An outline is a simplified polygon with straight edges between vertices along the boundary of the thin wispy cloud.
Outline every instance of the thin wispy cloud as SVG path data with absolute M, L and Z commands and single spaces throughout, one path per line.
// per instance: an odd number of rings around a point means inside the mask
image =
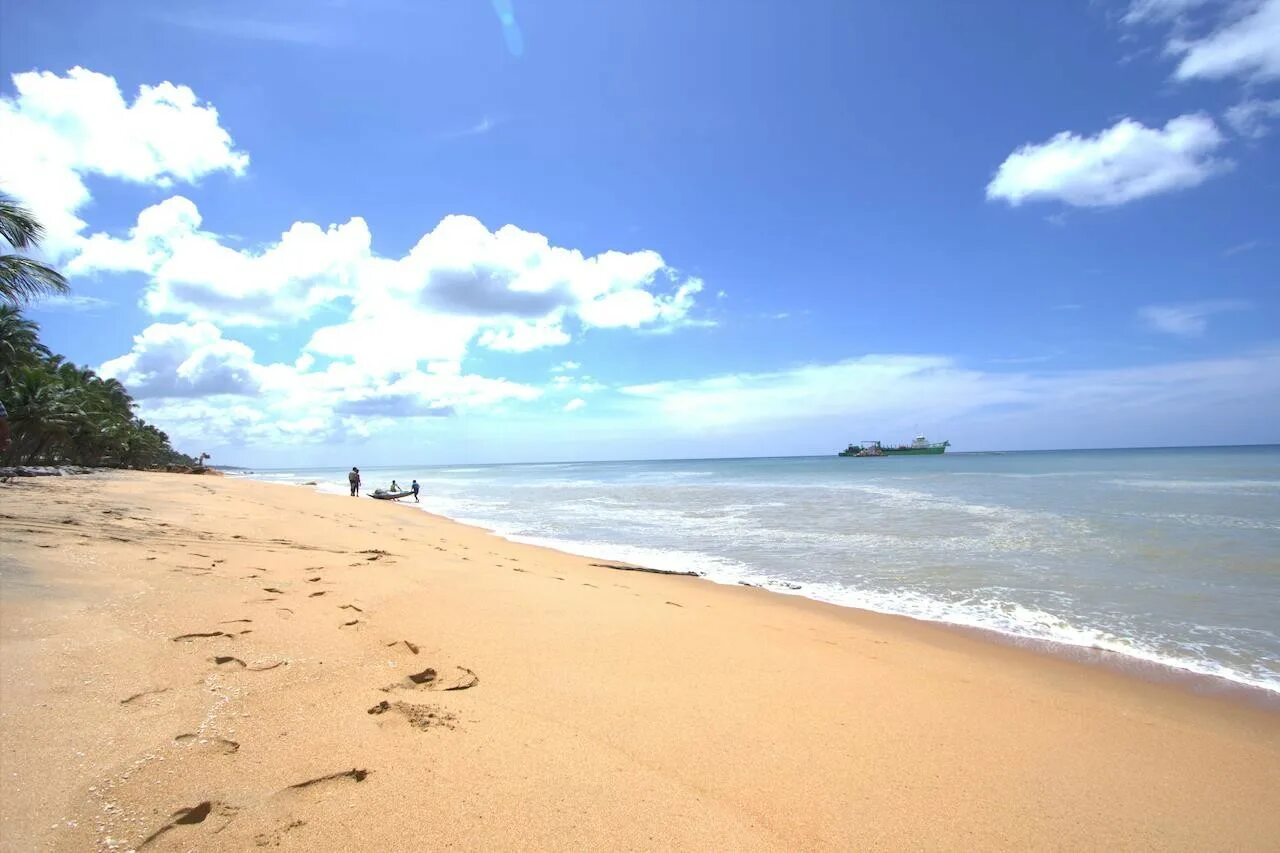
M 106 300 L 91 296 L 75 294 L 49 296 L 30 306 L 32 310 L 43 311 L 70 311 L 83 312 L 101 310 L 114 304 Z
M 1244 300 L 1224 299 L 1177 304 L 1145 306 L 1139 310 L 1139 317 L 1147 327 L 1154 331 L 1184 337 L 1201 337 L 1207 329 L 1210 318 L 1219 314 L 1242 310 L 1250 306 Z
M 1043 355 L 1012 357 L 999 357 L 987 359 L 990 364 L 1010 365 L 1019 365 L 1043 363 L 1051 360 L 1056 356 L 1052 354 L 1041 354 Z
M 495 119 L 486 115 L 475 123 L 464 128 L 442 132 L 437 138 L 446 140 L 485 135 L 505 123 L 503 119 Z
M 1251 251 L 1265 245 L 1265 241 L 1259 240 L 1253 240 L 1229 247 L 1222 252 L 1225 257 L 1229 257 Z
M 158 19 L 170 25 L 217 35 L 245 39 L 320 46 L 331 45 L 337 41 L 334 32 L 312 22 L 290 21 L 275 21 L 180 12 L 160 14 Z

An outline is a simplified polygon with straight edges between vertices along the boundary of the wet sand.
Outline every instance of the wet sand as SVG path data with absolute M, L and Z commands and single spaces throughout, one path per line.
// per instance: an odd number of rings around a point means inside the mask
M 0 485 L 0 850 L 178 849 L 694 849 L 969 848 L 1274 849 L 1280 836 L 1280 713 L 922 623 L 688 578 L 612 570 L 586 559 L 510 542 L 406 507 L 234 479 L 113 473 Z

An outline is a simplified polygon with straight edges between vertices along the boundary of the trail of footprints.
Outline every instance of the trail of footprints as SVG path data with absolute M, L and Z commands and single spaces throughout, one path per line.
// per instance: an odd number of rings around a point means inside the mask
M 241 807 L 211 799 L 173 811 L 167 820 L 136 845 L 138 851 L 149 847 L 172 832 L 199 825 L 210 824 L 214 833 L 221 832 L 235 817 Z M 459 715 L 438 704 L 383 699 L 365 710 L 369 717 L 392 715 L 402 719 L 412 730 L 425 731 L 436 728 L 456 729 Z M 468 667 L 457 666 L 445 673 L 428 666 L 380 689 L 385 693 L 396 691 L 432 692 L 455 692 L 468 690 L 480 684 L 478 675 Z M 172 643 L 233 642 L 254 630 L 251 617 L 222 620 L 216 624 L 229 627 L 180 634 L 169 638 Z M 219 756 L 232 756 L 239 752 L 242 744 L 231 739 L 189 732 L 176 735 L 172 740 L 177 746 Z M 372 770 L 353 768 L 300 781 L 277 791 L 274 797 L 283 797 L 319 786 L 365 782 Z M 232 654 L 215 654 L 207 659 L 215 668 L 260 672 L 286 667 L 288 660 L 254 664 Z M 304 820 L 293 818 L 268 832 L 260 833 L 253 839 L 258 846 L 276 846 L 292 831 L 307 824 Z M 140 691 L 120 700 L 121 705 L 131 706 L 152 703 L 155 698 L 172 691 L 167 686 Z M 206 576 L 226 561 L 191 551 L 191 556 L 212 560 L 212 567 L 181 566 L 175 569 L 196 576 Z M 351 566 L 364 566 L 373 561 L 389 561 L 387 551 L 372 549 L 358 552 L 364 559 Z M 383 644 L 388 648 L 400 648 L 415 656 L 420 655 L 421 645 L 403 638 Z M 365 618 L 355 617 L 337 624 L 340 630 L 368 624 Z M 276 597 L 288 595 L 287 585 L 260 588 Z M 353 603 L 338 604 L 338 609 L 364 615 L 365 611 Z M 287 619 L 295 613 L 290 607 L 276 607 L 276 615 Z M 306 600 L 323 598 L 329 590 L 316 590 L 305 595 Z M 320 574 L 304 578 L 305 583 L 318 583 L 324 579 Z M 249 599 L 250 604 L 270 603 L 278 598 Z M 304 567 L 303 572 L 325 571 L 323 566 Z M 250 574 L 239 579 L 252 580 L 262 575 Z M 250 566 L 254 572 L 265 572 L 263 568 Z

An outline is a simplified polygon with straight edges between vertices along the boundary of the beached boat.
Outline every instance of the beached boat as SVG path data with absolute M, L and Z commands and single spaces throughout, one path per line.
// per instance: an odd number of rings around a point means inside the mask
M 374 499 L 385 500 L 394 500 L 413 495 L 412 491 L 404 491 L 392 492 L 382 489 L 378 489 L 373 492 L 367 494 Z
M 938 455 L 944 453 L 949 445 L 949 441 L 930 443 L 924 435 L 918 435 L 909 445 L 905 444 L 894 446 L 884 446 L 878 441 L 864 441 L 857 447 L 851 444 L 837 455 L 844 457 L 875 457 L 893 455 Z

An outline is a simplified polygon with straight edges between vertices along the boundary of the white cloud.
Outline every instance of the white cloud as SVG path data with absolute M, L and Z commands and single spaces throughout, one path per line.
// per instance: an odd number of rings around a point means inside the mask
M 581 398 L 576 398 L 571 400 L 563 406 L 563 411 L 568 412 L 572 412 L 577 411 L 585 407 L 587 404 L 585 400 Z
M 312 23 L 293 20 L 279 22 L 259 19 L 231 17 L 224 9 L 215 15 L 204 15 L 193 12 L 167 12 L 156 15 L 159 21 L 209 34 L 239 38 L 307 45 L 327 45 L 337 41 L 332 31 Z
M 91 174 L 167 188 L 176 182 L 191 183 L 218 170 L 242 175 L 248 165 L 249 155 L 235 149 L 231 136 L 219 123 L 217 110 L 201 102 L 190 88 L 166 82 L 141 86 L 132 102 L 126 102 L 114 78 L 77 67 L 62 76 L 49 72 L 25 72 L 11 76 L 17 95 L 0 97 L 0 185 L 31 208 L 48 230 L 44 250 L 57 259 L 71 253 L 85 224 L 77 214 L 92 198 L 83 178 Z
M 562 373 L 576 371 L 581 367 L 581 364 L 575 361 L 570 360 L 566 360 L 552 367 L 550 372 L 557 373 Z
M 1251 240 L 1227 248 L 1222 253 L 1224 257 L 1229 257 L 1248 252 L 1266 245 L 1266 242 L 1261 240 Z
M 78 294 L 63 294 L 43 297 L 34 304 L 29 306 L 29 310 L 40 311 L 62 311 L 89 312 L 103 309 L 112 305 L 109 301 L 96 297 Z
M 1248 307 L 1248 303 L 1240 300 L 1209 300 L 1197 302 L 1167 305 L 1157 305 L 1145 306 L 1139 310 L 1139 317 L 1150 329 L 1164 333 L 1187 337 L 1198 337 L 1203 335 L 1207 328 L 1209 319 L 1213 316 L 1221 313 L 1242 310 Z
M 218 171 L 243 174 L 249 155 L 237 150 L 213 107 L 200 102 L 189 88 L 168 83 L 145 87 L 128 103 L 112 77 L 77 68 L 64 76 L 34 72 L 13 77 L 17 95 L 0 99 L 0 177 L 50 225 L 50 247 L 71 275 L 133 272 L 148 277 L 140 305 L 159 320 L 136 335 L 130 351 L 101 365 L 100 372 L 129 384 L 143 412 L 177 435 L 216 435 L 225 441 L 273 443 L 368 435 L 409 419 L 438 418 L 480 410 L 504 412 L 535 401 L 547 390 L 500 378 L 463 373 L 462 365 L 471 347 L 517 353 L 566 344 L 589 329 L 668 330 L 698 322 L 690 316 L 703 282 L 677 273 L 655 250 L 586 254 L 510 224 L 492 231 L 472 216 L 446 216 L 403 256 L 377 256 L 367 224 L 358 215 L 341 224 L 294 223 L 274 242 L 244 247 L 206 229 L 196 203 L 178 194 L 143 209 L 127 233 L 86 233 L 79 214 L 91 200 L 85 179 L 94 175 L 167 188 Z M 224 334 L 229 327 L 266 328 L 304 324 L 312 331 L 306 344 L 282 363 L 259 364 L 251 347 Z M 602 387 L 581 376 L 576 393 L 585 394 Z M 564 361 L 561 374 L 579 367 Z
M 481 334 L 478 340 L 479 345 L 493 350 L 517 353 L 526 352 L 545 347 L 563 345 L 570 342 L 571 337 L 562 327 L 562 314 L 557 313 L 537 321 L 514 321 L 501 327 L 485 329 Z
M 198 397 L 223 394 L 244 395 L 256 394 L 259 388 L 260 372 L 251 349 L 242 343 L 224 339 L 220 330 L 209 322 L 199 323 L 153 324 L 136 336 L 130 353 L 103 363 L 99 371 L 105 377 L 118 379 L 127 386 L 135 398 Z
M 410 419 L 446 417 L 539 399 L 543 390 L 505 379 L 464 374 L 452 364 L 440 363 L 402 374 L 384 376 L 347 362 L 332 362 L 320 371 L 314 358 L 300 357 L 295 365 L 255 363 L 253 351 L 243 343 L 227 339 L 209 322 L 152 325 L 137 336 L 130 353 L 102 364 L 100 374 L 120 379 L 141 402 L 141 413 L 175 435 L 217 444 L 248 443 L 278 444 L 299 441 L 329 441 L 344 436 L 367 436 Z
M 985 191 L 989 200 L 1001 199 L 1015 206 L 1029 200 L 1056 200 L 1079 207 L 1114 206 L 1152 195 L 1196 186 L 1211 176 L 1230 167 L 1230 162 L 1211 156 L 1225 139 L 1212 119 L 1202 114 L 1187 114 L 1170 120 L 1163 128 L 1149 128 L 1128 117 L 1094 136 L 1084 137 L 1064 130 L 1044 143 L 1026 144 L 1015 151 L 1002 163 Z
M 142 304 L 152 313 L 231 325 L 262 326 L 299 322 L 331 308 L 339 298 L 351 300 L 347 320 L 316 329 L 306 349 L 314 354 L 354 360 L 382 373 L 411 370 L 422 360 L 460 360 L 470 344 L 515 353 L 569 343 L 573 328 L 672 328 L 694 322 L 688 318 L 702 283 L 694 278 L 681 279 L 655 251 L 607 252 L 590 258 L 575 250 L 553 246 L 545 236 L 509 225 L 492 232 L 472 216 L 447 216 L 404 256 L 396 259 L 374 256 L 368 227 L 360 217 L 326 229 L 311 223 L 296 223 L 275 243 L 254 251 L 228 247 L 218 236 L 202 230 L 200 212 L 190 200 L 177 195 L 143 211 L 126 239 L 94 233 L 67 267 L 71 273 L 138 271 L 151 276 Z
M 862 418 L 873 418 L 897 409 L 922 406 L 921 415 L 934 405 L 923 400 L 956 401 L 972 397 L 976 406 L 986 402 L 1013 401 L 1014 396 L 992 400 L 991 393 L 978 393 L 982 374 L 960 368 L 953 360 L 942 356 L 872 355 L 833 364 L 810 365 L 776 372 L 724 375 L 705 379 L 662 382 L 621 388 L 622 393 L 656 403 L 668 421 L 688 424 L 689 428 L 713 428 L 800 415 L 811 418 L 857 411 Z
M 1268 135 L 1270 129 L 1268 123 L 1271 119 L 1280 118 L 1280 99 L 1266 101 L 1258 99 L 1247 99 L 1225 110 L 1226 121 L 1239 135 L 1252 139 L 1260 139 Z
M 1247 0 L 1243 2 L 1225 4 L 1226 19 L 1205 36 L 1189 38 L 1175 36 L 1168 42 L 1167 51 L 1182 57 L 1175 72 L 1175 78 L 1186 80 L 1198 78 L 1217 79 L 1236 77 L 1257 81 L 1280 78 L 1280 0 Z
M 767 442 L 782 447 L 797 434 L 843 436 L 844 440 L 908 435 L 917 425 L 944 426 L 959 423 L 1005 423 L 1007 429 L 1025 432 L 1028 424 L 1071 424 L 1070 431 L 1051 437 L 1022 435 L 1023 446 L 1049 446 L 1064 441 L 1080 441 L 1080 424 L 1122 423 L 1126 434 L 1132 434 L 1136 424 L 1159 427 L 1146 432 L 1147 440 L 1160 440 L 1181 416 L 1203 421 L 1207 411 L 1256 420 L 1260 401 L 1280 400 L 1280 349 L 1233 357 L 1130 368 L 1096 370 L 992 372 L 972 369 L 944 356 L 872 355 L 831 364 L 813 364 L 774 372 L 730 374 L 707 378 L 655 383 L 622 389 L 633 398 L 626 414 L 630 420 L 693 440 Z
M 85 241 L 81 252 L 66 265 L 69 273 L 138 271 L 151 276 L 143 306 L 154 315 L 179 315 L 190 320 L 215 320 L 226 325 L 260 326 L 298 321 L 335 298 L 353 293 L 370 254 L 371 235 L 363 219 L 357 217 L 344 224 L 323 229 L 312 223 L 296 223 L 276 242 L 259 251 L 230 249 L 216 235 L 200 230 L 202 218 L 194 202 L 176 195 L 142 211 L 126 240 L 98 232 Z
M 1134 0 L 1122 19 L 1127 23 L 1134 24 L 1148 22 L 1160 22 L 1176 20 L 1207 5 L 1218 2 L 1218 0 Z

